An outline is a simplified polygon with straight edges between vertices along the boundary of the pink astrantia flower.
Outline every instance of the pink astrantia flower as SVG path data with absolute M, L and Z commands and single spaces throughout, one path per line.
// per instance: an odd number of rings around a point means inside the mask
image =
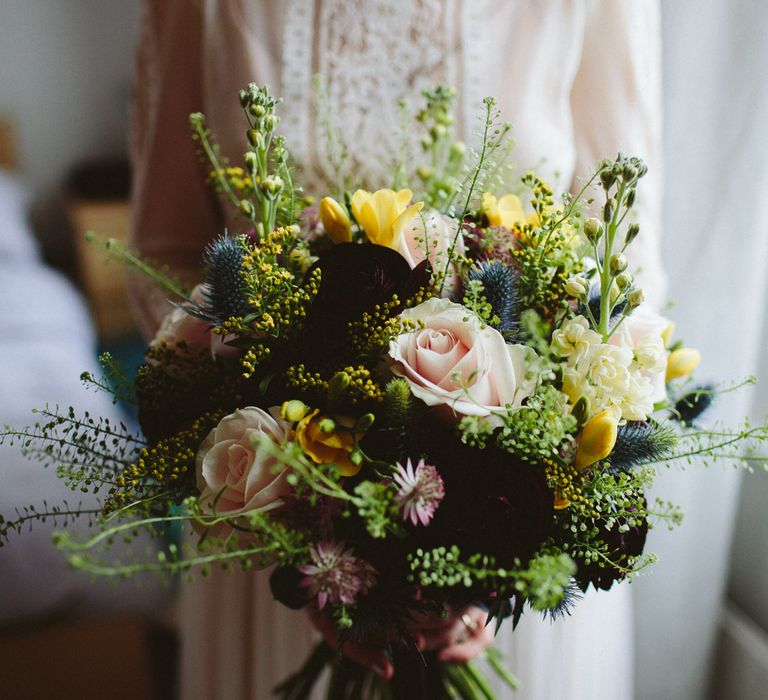
M 420 521 L 422 525 L 428 525 L 445 494 L 444 482 L 434 466 L 426 465 L 422 458 L 414 469 L 410 459 L 408 459 L 405 467 L 398 463 L 394 479 L 400 488 L 397 495 L 404 520 L 410 520 L 416 526 Z
M 329 601 L 333 604 L 352 604 L 358 595 L 366 593 L 375 583 L 377 573 L 373 566 L 364 560 L 356 558 L 349 549 L 345 549 L 343 543 L 323 542 L 309 548 L 313 563 L 298 568 L 305 576 L 300 585 L 308 589 L 311 596 L 317 598 L 318 609 L 322 609 Z

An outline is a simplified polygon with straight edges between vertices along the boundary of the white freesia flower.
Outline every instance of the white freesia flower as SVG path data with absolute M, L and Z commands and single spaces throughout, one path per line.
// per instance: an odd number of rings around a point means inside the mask
M 552 347 L 563 359 L 563 389 L 573 405 L 583 396 L 589 400 L 589 418 L 607 409 L 619 419 L 632 420 L 644 420 L 653 410 L 654 401 L 659 401 L 658 372 L 663 382 L 663 373 L 666 360 L 660 336 L 642 329 L 640 325 L 624 328 L 625 320 L 608 343 L 603 343 L 600 335 L 590 329 L 586 318 L 578 316 L 569 320 L 558 330 L 553 333 Z

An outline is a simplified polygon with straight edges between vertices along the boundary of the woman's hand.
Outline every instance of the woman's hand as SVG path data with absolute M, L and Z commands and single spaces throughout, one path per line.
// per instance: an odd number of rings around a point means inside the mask
M 487 613 L 476 606 L 470 606 L 458 611 L 452 611 L 443 619 L 432 616 L 426 616 L 418 621 L 411 630 L 418 650 L 436 652 L 438 660 L 442 662 L 465 663 L 471 660 L 492 643 L 493 637 L 491 629 L 485 626 Z M 372 670 L 382 677 L 388 680 L 393 676 L 394 670 L 392 663 L 381 647 L 373 644 L 365 645 L 346 643 L 342 650 L 343 655 L 357 663 Z M 336 629 L 331 618 L 314 608 L 309 608 L 309 617 L 328 645 L 336 649 L 337 639 Z

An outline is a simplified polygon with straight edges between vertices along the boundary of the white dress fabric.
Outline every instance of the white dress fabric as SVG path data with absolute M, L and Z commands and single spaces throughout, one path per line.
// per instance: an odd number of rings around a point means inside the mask
M 134 242 L 142 252 L 193 278 L 205 243 L 221 231 L 225 219 L 206 186 L 186 125 L 189 112 L 204 111 L 224 154 L 237 162 L 243 150 L 244 128 L 236 94 L 248 82 L 266 83 L 283 98 L 281 130 L 302 173 L 300 179 L 307 192 L 321 195 L 334 175 L 329 169 L 323 120 L 312 101 L 311 78 L 318 72 L 324 77 L 335 121 L 350 151 L 345 166 L 357 184 L 374 189 L 388 185 L 400 140 L 397 102 L 403 97 L 417 104 L 421 89 L 441 82 L 459 87 L 457 128 L 471 144 L 484 95 L 496 96 L 503 118 L 513 124 L 517 174 L 533 167 L 559 190 L 573 189 L 599 158 L 623 152 L 643 157 L 651 169 L 639 188 L 637 215 L 643 229 L 634 262 L 648 297 L 658 304 L 665 293 L 658 246 L 660 190 L 660 57 L 658 4 L 650 0 L 627 3 L 614 0 L 550 0 L 543 2 L 488 0 L 423 0 L 416 2 L 318 0 L 308 1 L 203 0 L 197 3 L 160 0 L 145 3 L 137 71 L 134 128 L 135 193 Z M 304 616 L 273 603 L 266 575 L 221 575 L 184 589 L 181 618 L 183 698 L 268 699 L 272 686 L 301 663 L 315 637 Z M 629 588 L 622 584 L 609 593 L 589 594 L 571 617 L 553 624 L 530 613 L 515 632 L 503 629 L 498 642 L 524 685 L 515 700 L 620 700 L 632 697 L 632 630 Z M 159 296 L 140 286 L 135 295 L 149 331 L 167 309 Z

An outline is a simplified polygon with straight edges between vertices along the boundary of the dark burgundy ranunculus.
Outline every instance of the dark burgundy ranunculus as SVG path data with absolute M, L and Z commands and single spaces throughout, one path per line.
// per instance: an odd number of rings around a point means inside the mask
M 424 547 L 457 544 L 464 555 L 480 553 L 494 556 L 500 567 L 512 568 L 517 558 L 524 565 L 537 550 L 551 532 L 554 514 L 552 492 L 547 488 L 543 467 L 522 462 L 503 450 L 491 445 L 481 451 L 461 444 L 441 426 L 437 417 L 430 425 L 430 435 L 423 433 L 420 439 L 421 450 L 427 462 L 435 466 L 444 482 L 445 496 L 429 526 L 420 531 Z
M 630 559 L 641 555 L 644 549 L 648 528 L 648 521 L 644 519 L 626 532 L 619 532 L 618 522 L 609 530 L 602 528 L 599 538 L 607 545 L 610 559 L 621 566 L 627 568 Z M 609 590 L 615 581 L 625 578 L 626 574 L 617 567 L 603 562 L 604 567 L 595 562 L 588 564 L 578 559 L 576 579 L 582 590 L 586 591 L 590 583 L 596 588 Z
M 361 319 L 365 312 L 371 312 L 375 306 L 391 301 L 394 294 L 403 302 L 429 282 L 431 271 L 426 261 L 412 270 L 405 259 L 397 252 L 387 247 L 371 244 L 341 243 L 320 257 L 308 274 L 319 268 L 321 272 L 320 289 L 308 313 L 308 324 L 310 332 L 318 335 L 317 339 L 343 336 L 349 323 Z M 393 308 L 393 314 L 400 311 Z

